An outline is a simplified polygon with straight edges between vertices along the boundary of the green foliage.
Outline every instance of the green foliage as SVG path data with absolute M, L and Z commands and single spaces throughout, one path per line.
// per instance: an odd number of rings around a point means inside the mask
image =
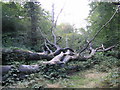
M 68 47 L 73 48 L 71 49 L 79 50 L 80 48 L 80 46 L 82 46 L 84 42 L 84 38 L 85 39 L 81 34 L 79 34 L 80 29 L 78 32 L 76 28 L 75 30 L 75 27 L 67 23 L 63 23 L 57 26 L 57 30 L 55 30 L 55 32 L 57 36 L 61 36 L 62 38 L 60 42 L 58 44 L 63 47 L 66 47 L 66 38 L 68 42 Z
M 112 56 L 107 56 L 103 54 L 105 53 L 99 53 L 95 55 L 94 59 L 95 63 L 98 63 L 93 67 L 95 68 L 99 71 L 105 72 L 109 72 L 110 69 L 119 67 L 120 65 L 120 59 L 118 59 Z
M 25 61 L 26 55 L 24 54 L 14 53 L 10 52 L 10 54 L 9 52 L 3 61 L 2 60 L 2 65 L 16 65 L 18 62 L 19 66 L 21 64 L 25 64 L 27 62 Z M 4 53 L 3 56 L 4 58 Z M 10 51 L 9 49 L 8 51 Z M 5 61 L 4 62 L 4 60 L 5 60 Z
M 106 2 L 93 2 L 91 3 L 90 4 L 91 9 L 88 19 L 89 24 L 90 22 L 90 26 L 88 26 L 88 32 L 90 33 L 90 37 L 93 37 L 94 34 L 95 36 L 95 34 L 102 26 L 103 25 L 108 21 L 115 11 L 116 10 L 116 6 L 114 4 Z M 112 44 L 116 44 L 120 41 L 119 34 L 120 34 L 119 29 L 120 25 L 118 21 L 118 20 L 120 17 L 119 13 L 120 15 L 119 11 L 113 18 L 108 25 L 106 25 L 96 38 L 94 42 L 99 45 L 102 43 L 107 46 L 114 45 Z
M 2 39 L 3 47 L 11 47 L 12 45 L 12 48 L 17 49 L 23 48 L 24 50 L 29 49 L 29 50 L 33 49 L 36 51 L 41 51 L 41 47 L 44 45 L 43 40 L 42 36 L 41 38 L 40 30 L 36 28 L 40 27 L 41 30 L 49 40 L 52 40 L 52 35 L 50 30 L 51 26 L 51 22 L 49 19 L 51 18 L 48 12 L 46 11 L 37 3 L 29 3 L 21 4 L 13 2 L 9 2 L 7 3 L 2 3 L 3 9 L 2 16 L 3 26 L 2 30 L 3 32 Z M 88 61 L 72 61 L 65 65 L 45 65 L 45 66 L 40 64 L 40 72 L 28 75 L 25 75 L 26 79 L 21 79 L 19 78 L 19 74 L 20 74 L 17 67 L 22 64 L 37 64 L 40 62 L 38 61 L 32 61 L 26 62 L 24 57 L 27 55 L 23 54 L 20 55 L 12 53 L 8 54 L 6 60 L 8 61 L 3 61 L 3 64 L 12 65 L 10 64 L 17 66 L 15 67 L 14 67 L 4 77 L 8 77 L 3 84 L 3 85 L 7 86 L 15 84 L 16 82 L 23 86 L 32 88 L 43 87 L 43 81 L 48 80 L 53 83 L 55 81 L 66 78 L 69 79 L 67 75 L 78 71 L 83 71 L 87 69 L 94 68 L 99 71 L 106 72 L 108 72 L 114 68 L 119 68 L 120 64 L 120 55 L 119 51 L 120 49 L 118 46 L 118 50 L 114 51 L 104 52 L 99 52 L 91 59 L 86 60 Z M 88 39 L 92 37 L 106 21 L 108 21 L 114 12 L 116 8 L 116 6 L 111 3 L 96 2 L 92 2 L 90 5 L 91 9 L 91 12 L 88 18 L 88 22 L 89 21 L 91 25 L 87 27 L 87 31 L 82 28 L 76 30 L 72 25 L 68 24 L 62 24 L 58 26 L 56 30 L 54 30 L 57 36 L 61 36 L 62 38 L 59 44 L 62 48 L 66 46 L 66 38 L 68 38 L 68 45 L 70 48 L 78 50 L 84 47 L 85 39 Z M 119 13 L 117 13 L 110 23 L 106 26 L 95 40 L 94 42 L 94 46 L 96 47 L 102 43 L 106 46 L 109 46 L 118 43 L 120 40 L 119 34 L 120 34 L 119 30 L 120 24 L 117 22 L 120 17 Z M 112 87 L 116 87 L 120 82 L 118 81 L 119 77 L 119 71 L 111 71 L 111 73 L 106 78 L 103 82 L 104 84 L 109 86 Z M 70 79 L 73 79 L 71 83 L 67 85 L 69 87 L 76 86 L 90 80 L 84 80 L 84 77 L 76 76 L 74 76 Z M 33 37 L 34 36 L 37 40 L 37 44 L 33 47 L 31 44 L 31 37 Z M 74 81 L 77 81 L 77 79 L 80 79 L 79 82 L 75 82 L 76 85 L 74 85 Z M 35 30 L 35 35 L 30 34 Z M 32 14 L 36 18 L 34 19 L 32 18 Z M 34 29 L 30 29 L 33 25 Z M 31 4 L 34 6 L 30 7 Z M 20 47 L 18 48 L 14 48 L 15 47 Z M 40 83 L 38 82 L 41 81 Z M 67 82 L 66 80 L 65 83 Z
M 40 3 L 27 3 L 29 2 L 24 3 L 8 2 L 7 3 L 3 2 L 2 1 L 2 6 L 3 10 L 2 15 L 2 46 L 5 47 L 18 47 L 31 49 L 31 48 L 37 51 L 41 51 L 42 50 L 41 48 L 43 45 L 44 44 L 43 39 L 41 36 L 40 30 L 36 28 L 40 27 L 41 31 L 46 34 L 47 38 L 48 37 L 48 35 L 50 40 L 52 36 L 48 34 L 50 34 L 51 21 L 49 19 L 50 17 L 49 12 L 45 11 L 40 5 Z M 35 46 L 31 45 L 32 41 L 31 42 L 31 37 L 36 38 L 37 40 L 37 44 L 36 42 Z M 32 16 L 33 14 L 36 19 L 32 19 Z M 36 35 L 32 35 L 33 31 Z M 31 5 L 31 4 L 35 7 L 30 7 Z M 32 20 L 33 20 L 35 21 L 33 22 Z M 32 10 L 33 9 L 35 10 Z M 33 27 L 35 28 L 32 28 Z
M 120 84 L 120 75 L 119 68 L 114 68 L 116 69 L 111 70 L 108 75 L 108 76 L 103 79 L 103 81 L 101 81 L 100 85 L 102 86 L 100 87 L 107 88 L 119 88 Z
M 23 7 L 21 7 L 21 5 L 17 3 L 13 2 L 5 3 L 2 2 L 2 33 L 13 32 L 21 31 L 22 30 L 23 31 L 27 29 L 28 27 L 27 28 L 28 23 L 27 25 L 25 24 L 26 18 L 25 20 L 24 15 L 25 15 L 23 11 Z M 24 22 L 23 20 L 24 19 Z
M 52 81 L 56 80 L 60 78 L 66 78 L 67 76 L 65 71 L 66 71 L 65 67 L 63 70 L 61 67 L 61 65 L 47 65 L 43 66 L 45 65 L 39 67 L 43 68 L 41 70 L 42 72 L 40 73 L 44 76 L 43 77 L 48 79 Z M 48 68 L 49 68 L 49 69 L 48 70 Z
M 15 66 L 12 66 L 12 69 L 5 75 L 1 77 L 6 78 L 6 80 L 2 81 L 2 85 L 5 86 L 12 85 L 13 83 L 17 83 L 15 82 L 20 80 L 18 75 L 19 71 Z
M 5 49 L 9 52 L 5 57 L 3 52 L 3 55 L 2 53 L 3 58 L 2 65 L 16 65 L 16 63 L 19 63 L 19 65 L 22 64 L 30 64 L 34 62 L 36 61 L 31 62 L 33 61 L 26 62 L 28 61 L 24 60 L 26 59 L 27 55 L 23 53 L 19 54 L 21 53 L 14 53 L 14 50 L 18 50 L 27 51 L 25 52 L 30 51 L 26 48 L 22 48 L 14 47 L 10 47 Z M 30 50 L 33 52 L 36 52 L 32 50 Z

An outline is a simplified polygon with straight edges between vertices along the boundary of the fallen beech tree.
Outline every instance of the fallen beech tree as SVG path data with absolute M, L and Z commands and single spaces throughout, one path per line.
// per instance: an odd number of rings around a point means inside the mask
M 28 61 L 29 60 L 38 60 L 47 59 L 48 61 L 41 62 L 44 64 L 65 64 L 71 60 L 85 61 L 90 58 L 94 56 L 96 52 L 105 52 L 110 50 L 115 47 L 115 45 L 113 46 L 107 47 L 109 48 L 104 48 L 103 44 L 101 47 L 100 47 L 93 49 L 95 48 L 92 48 L 91 44 L 89 44 L 89 48 L 88 49 L 89 53 L 86 53 L 88 54 L 83 56 L 82 54 L 81 54 L 73 51 L 72 49 L 68 48 L 63 48 L 57 49 L 55 52 L 51 53 L 43 53 L 45 52 L 41 53 L 37 53 L 29 51 L 19 50 L 20 49 L 6 50 L 4 49 L 2 50 L 3 54 L 2 52 L 3 56 L 2 54 L 3 60 L 3 62 L 6 61 L 7 55 L 11 54 L 11 53 L 16 55 L 16 57 L 17 55 L 19 59 L 22 58 L 23 58 Z M 24 56 L 21 56 L 22 55 Z
M 39 71 L 39 65 L 21 65 L 17 68 L 20 73 L 27 73 L 28 74 L 28 73 L 34 73 L 34 72 L 38 72 Z M 1 69 L 0 72 L 2 72 L 3 75 L 7 74 L 11 70 L 15 67 L 13 65 L 4 65 L 4 66 L 0 66 Z M 2 70 L 2 71 L 1 71 Z
M 67 63 L 70 59 L 72 60 L 76 60 L 76 59 L 81 61 L 84 60 L 85 60 L 92 57 L 97 52 L 105 52 L 110 50 L 116 46 L 114 45 L 115 46 L 111 46 L 107 48 L 102 48 L 102 46 L 98 48 L 94 49 L 91 47 L 89 49 L 90 54 L 87 56 L 82 56 L 78 53 L 74 52 L 72 49 L 68 48 L 64 48 L 57 50 L 53 53 L 48 54 L 44 52 L 40 53 L 30 52 L 32 51 L 26 51 L 18 49 L 9 50 L 5 49 L 2 50 L 2 57 L 3 63 L 5 59 L 6 61 L 7 55 L 11 54 L 15 54 L 19 59 L 22 58 L 23 58 L 28 61 L 29 60 L 39 60 L 46 59 L 51 61 L 45 62 L 43 63 L 52 63 L 50 64 L 54 63 L 52 64 L 59 63 Z
M 66 46 L 67 47 L 63 48 L 58 45 L 58 41 L 60 41 L 61 38 L 60 35 L 58 40 L 57 38 L 58 36 L 55 35 L 54 31 L 56 28 L 57 19 L 55 22 L 54 19 L 54 3 L 52 9 L 53 16 L 52 21 L 52 25 L 50 30 L 51 30 L 53 38 L 53 42 L 52 42 L 47 38 L 45 36 L 42 32 L 40 28 L 38 28 L 44 40 L 44 43 L 43 52 L 39 53 L 34 52 L 30 51 L 26 51 L 24 50 L 14 49 L 10 50 L 2 49 L 2 59 L 4 63 L 7 60 L 11 54 L 15 54 L 18 58 L 19 60 L 21 57 L 21 61 L 23 59 L 28 61 L 29 60 L 37 60 L 46 59 L 49 61 L 45 62 L 42 63 L 46 64 L 57 64 L 64 63 L 64 64 L 70 61 L 71 60 L 80 60 L 78 61 L 86 60 L 92 57 L 93 57 L 96 52 L 103 52 L 108 51 L 115 47 L 115 45 L 111 46 L 107 48 L 106 49 L 102 43 L 102 46 L 94 49 L 92 46 L 92 42 L 98 35 L 102 30 L 113 18 L 116 14 L 119 8 L 119 6 L 109 20 L 96 32 L 93 38 L 90 39 L 92 40 L 87 41 L 87 43 L 85 47 L 78 52 L 76 52 L 72 49 L 68 47 L 68 42 L 66 38 Z M 81 54 L 86 51 L 87 51 L 91 52 L 87 55 L 88 56 Z M 51 49 L 51 47 L 53 48 L 55 49 Z M 58 16 L 59 18 L 59 15 Z M 13 56 L 14 58 L 14 55 Z
M 2 49 L 2 59 L 4 63 L 4 59 L 5 61 L 7 57 L 10 58 L 7 56 L 13 54 L 13 57 L 15 55 L 20 59 L 24 58 L 26 60 L 34 60 L 47 59 L 49 60 L 53 58 L 53 56 L 52 55 L 48 55 L 47 52 L 38 53 L 26 50 L 16 49 Z
M 42 32 L 40 28 L 40 32 L 42 36 L 44 39 L 44 43 L 43 52 L 37 53 L 39 52 L 34 52 L 26 50 L 14 49 L 6 50 L 8 49 L 2 49 L 2 58 L 3 62 L 7 60 L 12 53 L 14 58 L 15 55 L 19 60 L 22 60 L 23 59 L 27 61 L 32 60 L 41 60 L 46 59 L 49 61 L 43 61 L 42 64 L 47 64 L 51 65 L 56 64 L 65 64 L 72 60 L 85 61 L 90 58 L 92 58 L 95 54 L 97 52 L 106 52 L 117 46 L 118 45 L 114 45 L 107 48 L 105 48 L 103 44 L 99 47 L 97 48 L 93 48 L 92 43 L 92 42 L 97 36 L 104 27 L 110 22 L 117 12 L 117 10 L 116 10 L 112 17 L 99 29 L 91 40 L 87 41 L 87 43 L 84 48 L 83 48 L 78 52 L 74 52 L 76 51 L 68 47 L 68 43 L 66 38 L 66 47 L 64 48 L 60 47 L 57 43 L 58 43 L 59 40 L 60 42 L 61 37 L 59 35 L 59 39 L 57 39 L 57 37 L 54 32 L 54 30 L 56 27 L 56 23 L 54 23 L 54 20 L 51 29 L 51 30 L 53 37 L 54 42 L 52 42 L 47 38 L 45 36 Z M 22 73 L 26 72 L 29 73 L 34 72 L 38 70 L 38 65 L 33 66 L 31 65 L 23 65 L 18 67 L 20 72 Z M 11 66 L 2 66 L 2 70 L 3 74 L 5 70 L 5 72 L 8 72 L 11 68 Z M 84 54 L 82 53 L 86 53 L 84 52 L 88 51 L 90 53 Z M 55 49 L 51 49 L 51 47 L 53 48 Z
M 46 55 L 48 57 L 49 57 L 51 55 L 51 56 L 52 59 L 50 60 L 47 58 L 49 61 L 45 61 L 40 64 L 44 64 L 53 65 L 59 64 L 63 64 L 63 65 L 72 60 L 82 61 L 86 61 L 87 59 L 92 58 L 95 54 L 97 52 L 106 52 L 110 50 L 116 46 L 107 47 L 109 48 L 104 48 L 103 44 L 101 47 L 94 49 L 91 47 L 91 43 L 89 46 L 89 49 L 88 49 L 90 53 L 88 54 L 90 55 L 84 56 L 79 55 L 79 53 L 73 52 L 75 51 L 68 49 L 70 48 L 67 48 L 63 50 L 57 50 L 61 53 L 55 56 L 52 56 L 51 53 L 50 55 L 48 54 L 48 56 L 47 55 L 47 54 L 43 54 L 40 54 L 40 56 L 39 56 L 40 58 L 37 59 L 40 60 L 41 60 L 41 55 L 42 57 L 42 59 L 44 55 Z M 18 77 L 19 75 L 19 78 L 25 78 L 25 75 L 38 72 L 41 70 L 40 65 L 21 65 L 15 68 L 19 71 Z M 12 65 L 2 65 L 4 66 L 0 66 L 0 72 L 2 76 L 2 80 L 4 81 L 8 78 L 11 76 L 6 77 L 5 75 L 9 73 L 9 71 L 10 71 L 15 67 Z M 32 55 L 33 53 L 34 52 L 26 51 L 24 52 L 28 54 L 28 55 Z M 20 53 L 24 51 L 19 50 L 17 50 L 13 53 L 17 53 L 17 51 L 21 52 Z M 40 53 L 36 53 L 34 54 L 38 54 Z M 28 60 L 28 59 L 29 58 L 25 59 Z
M 12 75 L 7 75 L 8 74 L 11 73 L 13 75 L 13 74 L 17 74 L 17 75 L 19 78 L 25 78 L 25 75 L 27 75 L 32 73 L 35 73 L 40 71 L 39 65 L 21 65 L 17 67 L 12 65 L 4 65 L 4 66 L 0 66 L 0 72 L 1 74 L 0 75 L 2 75 L 2 80 L 4 81 Z M 12 71 L 12 70 L 15 70 L 15 71 Z M 11 71 L 11 72 L 10 72 Z M 12 73 L 11 72 L 12 72 Z M 6 75 L 7 75 L 7 76 Z

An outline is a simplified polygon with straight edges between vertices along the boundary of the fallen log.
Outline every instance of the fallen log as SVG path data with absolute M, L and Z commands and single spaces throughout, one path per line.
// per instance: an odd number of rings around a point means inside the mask
M 39 69 L 39 65 L 20 65 L 18 69 L 20 73 L 28 73 L 26 74 L 31 73 L 37 72 L 41 69 Z
M 27 74 L 37 72 L 40 70 L 39 67 L 39 65 L 21 65 L 17 68 L 20 74 L 21 73 L 26 73 Z M 5 66 L 0 66 L 0 73 L 3 75 L 7 74 L 13 67 L 13 65 L 3 65 Z
M 68 48 L 58 49 L 56 53 L 56 51 L 51 54 L 51 53 L 49 54 L 44 52 L 40 53 L 38 53 L 26 50 L 14 49 L 9 50 L 5 49 L 2 50 L 2 55 L 3 59 L 2 57 L 3 62 L 2 60 L 3 63 L 7 61 L 7 59 L 11 59 L 11 58 L 15 60 L 28 60 L 26 61 L 31 60 L 38 60 L 45 59 L 49 60 L 47 62 L 43 62 L 43 64 L 65 64 L 71 60 L 85 61 L 90 58 L 94 56 L 96 52 L 105 52 L 110 50 L 116 46 L 107 47 L 109 48 L 104 48 L 103 44 L 102 47 L 96 48 L 97 49 L 92 48 L 92 46 L 90 43 L 89 46 L 90 53 L 87 54 L 89 55 L 81 55 L 81 53 L 77 53 L 72 50 L 73 49 Z M 55 57 L 54 55 L 55 53 Z M 11 57 L 8 57 L 9 56 Z
M 10 74 L 14 75 L 12 74 L 17 74 L 18 76 L 16 77 L 20 77 L 18 78 L 22 79 L 26 77 L 24 76 L 32 73 L 35 73 L 40 71 L 39 65 L 20 65 L 19 67 L 15 67 L 12 65 L 3 65 L 5 66 L 0 66 L 0 74 L 2 78 L 0 81 L 4 81 L 8 78 L 10 77 L 14 77 L 10 75 L 6 75 L 9 74 L 10 71 L 13 72 Z M 13 71 L 15 72 L 11 71 L 13 68 L 13 70 L 15 69 L 18 71 Z
M 26 50 L 14 49 L 2 49 L 2 61 L 3 63 L 7 61 L 8 59 L 13 58 L 15 60 L 38 60 L 45 59 L 49 60 L 53 58 L 53 55 L 49 55 L 43 52 L 42 53 L 38 53 Z
M 0 66 L 0 74 L 5 74 L 9 72 L 12 68 L 13 65 L 6 65 L 4 66 Z

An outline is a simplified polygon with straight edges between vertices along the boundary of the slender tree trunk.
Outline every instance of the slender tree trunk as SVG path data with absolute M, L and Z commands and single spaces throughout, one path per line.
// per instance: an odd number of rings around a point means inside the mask
M 36 33 L 37 27 L 37 20 L 36 9 L 35 11 L 36 8 L 34 2 L 29 2 L 30 10 L 29 14 L 30 12 L 31 21 L 31 44 L 34 48 L 37 43 L 37 36 L 36 38 L 37 34 L 37 31 Z

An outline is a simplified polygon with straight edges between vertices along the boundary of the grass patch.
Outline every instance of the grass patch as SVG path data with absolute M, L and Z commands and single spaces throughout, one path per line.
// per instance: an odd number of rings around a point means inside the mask
M 56 82 L 59 82 L 60 86 L 64 87 L 65 88 L 92 88 L 96 87 L 97 84 L 100 83 L 101 79 L 101 77 L 104 77 L 108 74 L 106 73 L 98 72 L 94 69 L 90 70 L 87 70 L 79 72 L 78 72 L 74 75 L 70 76 L 70 78 L 68 79 L 62 79 Z M 98 75 L 99 73 L 99 77 Z
M 120 88 L 120 68 L 117 68 L 113 69 L 109 72 L 107 76 L 105 77 L 104 78 L 99 84 L 100 85 L 96 87 L 101 88 L 101 87 L 106 88 Z

